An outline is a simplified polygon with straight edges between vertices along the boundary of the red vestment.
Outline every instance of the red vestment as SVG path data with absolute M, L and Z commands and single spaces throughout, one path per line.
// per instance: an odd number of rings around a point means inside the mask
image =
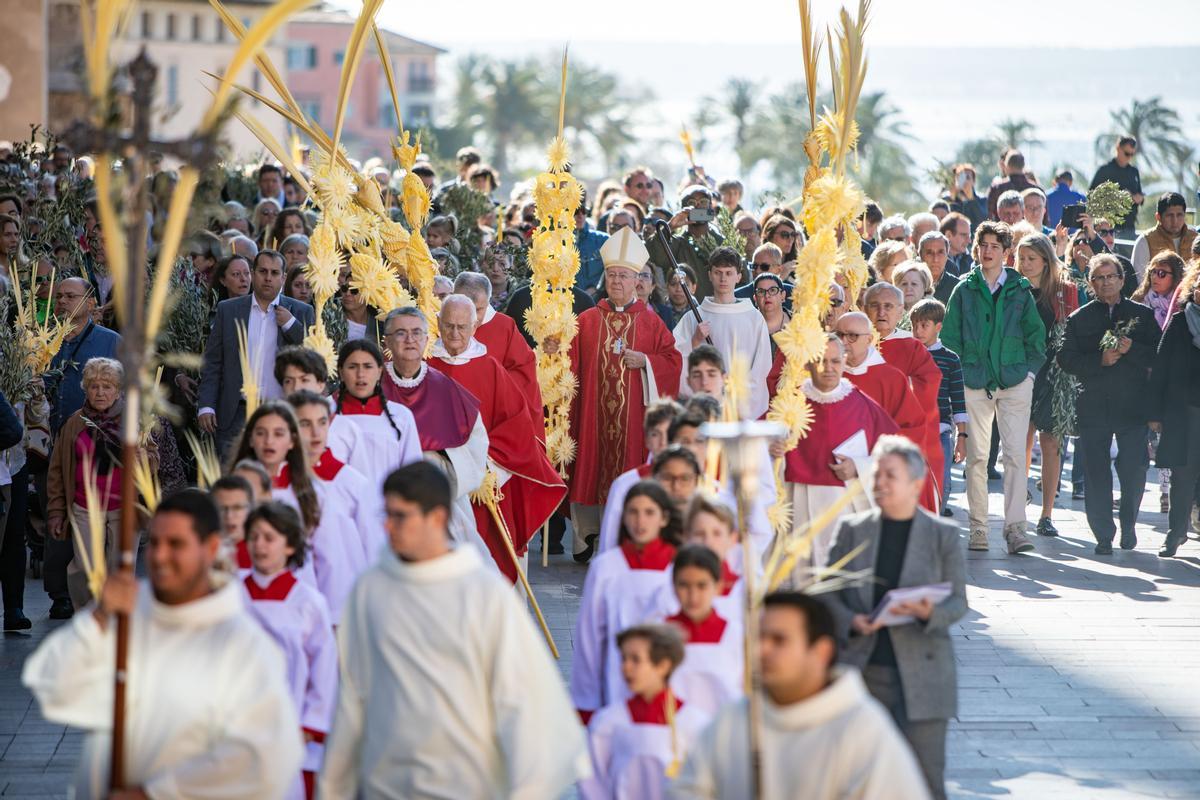
M 845 486 L 844 482 L 835 475 L 829 465 L 834 463 L 833 450 L 860 430 L 864 432 L 869 453 L 873 448 L 880 435 L 899 433 L 899 426 L 880 405 L 857 388 L 851 387 L 844 398 L 831 402 L 808 402 L 813 415 L 809 431 L 798 443 L 796 447 L 786 453 L 784 479 L 791 483 L 825 486 Z
M 649 387 L 655 390 L 651 396 L 675 396 L 683 360 L 675 345 L 673 336 L 657 314 L 640 301 L 634 301 L 619 312 L 605 299 L 578 317 L 579 333 L 570 346 L 571 364 L 579 385 L 571 410 L 571 435 L 577 445 L 576 458 L 570 470 L 570 502 L 598 506 L 605 501 L 612 481 L 620 474 L 645 462 L 643 421 Z M 622 363 L 622 354 L 629 349 L 644 354 L 647 360 L 646 369 L 629 369 Z M 653 378 L 654 387 L 644 385 L 648 375 Z
M 525 397 L 540 440 L 544 440 L 545 416 L 536 370 L 536 356 L 517 328 L 515 322 L 507 315 L 493 311 L 477 328 L 473 334 L 474 338 L 486 347 L 488 354 L 497 361 L 514 381 Z
M 943 473 L 944 457 L 940 439 L 940 415 L 938 405 L 938 396 L 942 379 L 942 373 L 925 346 L 913 336 L 894 336 L 880 341 L 879 352 L 887 363 L 901 371 L 908 379 L 914 395 L 925 414 L 926 426 L 923 440 L 920 444 L 929 468 L 927 483 L 933 482 L 937 484 L 935 497 L 940 498 L 940 485 Z
M 866 395 L 880 405 L 897 424 L 901 433 L 924 450 L 926 421 L 924 412 L 912 391 L 907 378 L 897 369 L 885 363 L 876 353 L 873 360 L 869 355 L 868 362 L 874 360 L 878 361 L 860 374 L 852 374 L 849 368 L 844 376 Z M 937 512 L 936 483 L 927 479 L 921 502 L 927 509 Z
M 414 387 L 406 387 L 398 384 L 394 365 L 389 362 L 385 367 L 385 374 L 381 380 L 382 391 L 386 399 L 406 406 L 414 416 L 422 451 L 446 450 L 464 445 L 469 438 L 480 410 L 480 401 L 460 384 L 437 371 L 425 367 L 423 379 Z
M 526 553 L 528 542 L 557 508 L 566 493 L 566 486 L 547 458 L 544 448 L 539 443 L 523 394 L 503 367 L 490 355 L 482 354 L 460 363 L 452 363 L 441 357 L 431 357 L 427 363 L 434 370 L 454 380 L 480 399 L 479 411 L 489 439 L 488 457 L 512 476 L 501 488 L 500 512 L 511 535 L 516 554 Z M 477 529 L 501 571 L 512 581 L 517 581 L 517 574 L 502 540 L 503 535 L 486 506 L 472 503 Z

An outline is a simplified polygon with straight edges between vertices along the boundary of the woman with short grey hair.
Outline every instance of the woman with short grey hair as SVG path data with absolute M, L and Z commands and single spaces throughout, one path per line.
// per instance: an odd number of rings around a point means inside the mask
M 955 659 L 949 628 L 968 611 L 965 589 L 965 564 L 958 528 L 920 509 L 919 503 L 928 468 L 920 449 L 904 436 L 886 435 L 878 438 L 872 454 L 875 509 L 843 518 L 835 534 L 829 564 L 850 557 L 843 570 L 868 572 L 873 578 L 823 595 L 837 623 L 840 660 L 861 669 L 868 690 L 889 712 L 912 747 L 934 797 L 945 798 L 944 776 L 947 721 L 958 713 Z M 909 597 L 901 602 L 892 601 L 891 591 L 909 587 Z M 937 585 L 948 585 L 949 593 L 934 593 Z

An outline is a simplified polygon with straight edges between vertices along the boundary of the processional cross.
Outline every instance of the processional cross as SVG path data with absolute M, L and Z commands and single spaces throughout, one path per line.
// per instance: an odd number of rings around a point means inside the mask
M 61 138 L 77 153 L 106 153 L 120 158 L 126 178 L 121 205 L 126 211 L 123 231 L 105 231 L 106 236 L 125 235 L 126 263 L 111 271 L 126 278 L 122 292 L 114 293 L 122 300 L 116 310 L 121 323 L 121 341 L 118 352 L 124 371 L 125 410 L 122 425 L 122 470 L 119 569 L 132 575 L 134 567 L 134 545 L 137 523 L 137 496 L 133 467 L 138 457 L 139 424 L 141 415 L 143 372 L 147 356 L 146 318 L 147 215 L 149 190 L 145 180 L 147 158 L 151 150 L 173 156 L 201 171 L 217 160 L 217 125 L 210 133 L 176 141 L 156 141 L 151 138 L 152 103 L 158 69 L 143 50 L 125 67 L 131 83 L 132 123 L 129 135 L 122 135 L 114 115 L 104 115 L 105 123 L 99 127 L 81 119 L 72 125 Z M 124 787 L 125 700 L 129 621 L 126 614 L 117 614 L 116 654 L 110 784 L 113 789 Z

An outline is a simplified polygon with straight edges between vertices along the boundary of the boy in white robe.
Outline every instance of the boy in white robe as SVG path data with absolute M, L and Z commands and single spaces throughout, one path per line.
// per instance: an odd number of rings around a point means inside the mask
M 285 683 L 284 663 L 278 647 L 246 612 L 239 584 L 213 569 L 220 546 L 220 520 L 214 502 L 200 490 L 188 489 L 162 499 L 149 525 L 149 586 L 123 571 L 109 575 L 97 603 L 48 636 L 23 667 L 22 681 L 37 697 L 46 720 L 87 730 L 73 785 L 76 798 L 131 797 L 136 790 L 150 797 L 256 800 L 281 797 L 301 769 L 302 745 L 298 719 Z M 130 614 L 125 733 L 125 793 L 108 794 L 115 657 L 115 613 Z
M 704 299 L 698 309 L 703 322 L 697 323 L 694 315 L 685 313 L 674 329 L 675 345 L 684 358 L 684 368 L 680 383 L 680 397 L 687 397 L 694 391 L 689 382 L 689 356 L 692 350 L 704 344 L 707 336 L 728 365 L 735 353 L 747 364 L 749 395 L 739 413 L 742 418 L 757 419 L 768 411 L 769 398 L 766 380 L 773 362 L 770 337 L 764 316 L 749 300 L 740 300 L 735 297 L 735 289 L 742 276 L 742 258 L 730 247 L 717 247 L 709 257 L 708 272 L 713 288 L 713 295 Z
M 337 653 L 326 601 L 318 591 L 296 579 L 291 570 L 303 564 L 307 548 L 307 539 L 298 513 L 289 506 L 273 501 L 255 507 L 246 522 L 248 549 L 254 566 L 242 582 L 250 612 L 281 647 L 286 661 L 287 685 L 298 713 L 306 750 L 302 774 L 296 776 L 286 796 L 290 800 L 311 800 L 323 754 L 323 743 L 331 725 L 337 685 Z
M 836 656 L 834 621 L 821 601 L 800 593 L 778 592 L 765 597 L 759 635 L 763 693 L 759 696 L 762 706 L 760 796 L 765 800 L 802 797 L 806 800 L 897 800 L 929 800 L 929 791 L 914 756 L 885 709 L 868 694 L 859 672 L 852 668 L 831 668 Z M 752 797 L 747 723 L 748 698 L 727 706 L 699 738 L 668 794 L 675 799 Z
M 619 475 L 610 486 L 601 520 L 600 537 L 597 544 L 597 553 L 615 546 L 624 498 L 629 488 L 639 481 L 650 477 L 654 457 L 669 444 L 668 432 L 671 421 L 683 411 L 683 407 L 669 397 L 655 401 L 647 408 L 643 423 L 644 440 L 648 455 L 646 462 Z
M 555 798 L 590 771 L 582 729 L 574 717 L 559 675 L 539 634 L 509 584 L 484 565 L 475 547 L 459 545 L 452 549 L 447 528 L 452 498 L 449 478 L 433 464 L 421 462 L 398 469 L 383 484 L 389 547 L 354 586 L 338 631 L 341 666 L 337 712 L 318 786 L 320 798 Z
M 740 617 L 730 618 L 717 612 L 713 605 L 722 577 L 722 563 L 715 553 L 702 545 L 692 544 L 680 548 L 673 563 L 672 582 L 680 611 L 665 618 L 665 622 L 678 628 L 684 637 L 686 656 L 681 667 L 671 675 L 671 686 L 677 695 L 711 716 L 728 702 L 745 694 L 743 623 Z
M 630 694 L 630 699 L 608 705 L 594 715 L 588 727 L 593 776 L 579 783 L 582 800 L 657 800 L 662 797 L 666 778 L 678 771 L 692 742 L 696 740 L 711 716 L 674 694 L 668 686 L 672 674 L 684 658 L 683 642 L 678 631 L 668 625 L 640 625 L 623 631 L 617 637 L 621 655 L 621 670 Z
M 340 520 L 345 536 L 357 532 L 361 558 L 361 571 L 374 561 L 385 542 L 381 523 L 381 495 L 362 472 L 338 458 L 327 444 L 332 431 L 330 410 L 323 396 L 307 390 L 301 390 L 287 395 L 287 401 L 295 410 L 307 457 L 316 479 L 315 483 L 329 487 L 340 498 L 340 508 L 348 515 Z

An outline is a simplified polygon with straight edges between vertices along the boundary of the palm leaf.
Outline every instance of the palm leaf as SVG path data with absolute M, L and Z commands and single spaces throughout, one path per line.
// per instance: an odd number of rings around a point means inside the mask
M 338 104 L 333 129 L 331 152 L 337 151 L 346 112 L 348 108 L 353 81 L 359 65 L 364 47 L 366 35 L 373 23 L 374 17 L 382 3 L 382 0 L 366 0 L 355 24 L 346 46 L 339 86 Z
M 371 28 L 376 47 L 390 92 L 396 119 L 397 130 L 403 130 L 403 120 L 393 68 L 385 41 L 376 23 L 372 19 Z
M 199 172 L 193 167 L 184 165 L 179 172 L 179 179 L 171 198 L 166 225 L 162 234 L 149 301 L 146 311 L 146 341 L 154 341 L 161 325 L 168 297 L 168 291 L 190 206 L 199 181 Z

